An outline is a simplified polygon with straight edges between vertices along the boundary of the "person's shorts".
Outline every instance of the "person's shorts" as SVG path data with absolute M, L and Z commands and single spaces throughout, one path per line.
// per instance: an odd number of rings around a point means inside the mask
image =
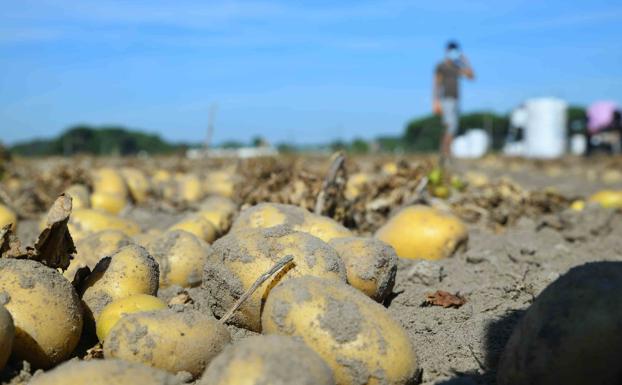
M 459 126 L 459 109 L 458 100 L 454 98 L 441 98 L 442 118 L 443 124 L 444 124 L 448 133 L 455 136 L 458 130 Z

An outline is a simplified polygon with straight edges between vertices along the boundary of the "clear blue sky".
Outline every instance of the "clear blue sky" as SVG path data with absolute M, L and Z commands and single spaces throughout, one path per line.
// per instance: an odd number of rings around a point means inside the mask
M 325 142 L 335 138 L 371 137 L 401 133 L 407 119 L 430 112 L 431 76 L 448 37 L 460 40 L 476 71 L 477 81 L 463 85 L 463 110 L 488 109 L 504 112 L 530 96 L 553 95 L 582 105 L 600 97 L 622 101 L 622 4 L 618 1 L 474 1 L 278 1 L 252 2 L 233 1 L 81 0 L 8 0 L 1 3 L 0 24 L 0 140 L 10 143 L 27 138 L 53 136 L 73 123 L 119 124 L 161 133 L 166 139 L 196 141 L 203 139 L 210 103 L 218 103 L 215 140 L 247 140 L 258 133 L 274 142 Z

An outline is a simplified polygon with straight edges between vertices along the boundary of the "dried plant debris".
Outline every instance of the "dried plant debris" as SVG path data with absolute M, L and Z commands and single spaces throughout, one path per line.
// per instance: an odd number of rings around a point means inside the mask
M 427 294 L 426 299 L 423 303 L 423 306 L 441 306 L 444 308 L 459 308 L 467 302 L 465 298 L 458 293 L 454 294 L 440 290 L 435 291 L 437 292 Z
M 54 203 L 48 214 L 46 227 L 40 234 L 34 246 L 35 247 L 28 246 L 22 251 L 21 243 L 12 232 L 10 226 L 4 227 L 1 231 L 0 236 L 2 243 L 0 246 L 0 256 L 8 258 L 29 259 L 38 261 L 47 266 L 54 268 L 67 269 L 71 260 L 76 252 L 76 249 L 68 229 L 67 224 L 71 211 L 71 197 L 62 193 Z

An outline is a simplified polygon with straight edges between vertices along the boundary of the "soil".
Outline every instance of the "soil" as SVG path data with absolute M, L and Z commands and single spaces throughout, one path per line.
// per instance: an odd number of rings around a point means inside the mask
M 468 204 L 477 206 L 471 213 L 460 212 L 469 229 L 468 245 L 450 258 L 437 261 L 399 260 L 395 285 L 385 304 L 390 314 L 403 325 L 414 343 L 422 373 L 421 382 L 426 385 L 495 384 L 498 360 L 514 326 L 529 306 L 545 287 L 572 268 L 590 261 L 622 261 L 622 212 L 587 204 L 583 211 L 577 212 L 567 208 L 574 199 L 586 197 L 601 189 L 622 189 L 621 158 L 599 158 L 591 159 L 569 158 L 553 161 L 531 161 L 491 157 L 480 160 L 453 162 L 452 169 L 458 176 L 475 171 L 489 179 L 482 189 L 472 186 L 440 203 L 454 208 Z M 395 176 L 380 175 L 380 165 L 394 158 L 357 158 L 348 160 L 348 172 L 371 172 L 379 176 L 362 192 L 364 197 L 351 204 L 336 203 L 333 212 L 334 217 L 358 235 L 368 236 L 401 206 L 417 199 L 413 193 L 422 175 L 426 174 L 433 163 L 429 158 L 396 160 L 399 170 Z M 326 159 L 294 160 L 261 162 L 254 160 L 239 164 L 238 174 L 244 182 L 234 198 L 240 206 L 266 201 L 295 204 L 311 210 L 328 166 Z M 140 222 L 142 229 L 164 229 L 191 211 L 192 207 L 166 207 L 152 201 L 148 207 L 131 208 L 123 214 Z M 183 290 L 172 286 L 158 294 L 168 300 L 186 292 L 187 302 L 175 306 L 210 311 L 210 305 L 201 288 Z M 438 290 L 458 294 L 466 299 L 466 303 L 458 307 L 426 306 L 426 296 Z M 25 246 L 36 241 L 38 218 L 20 220 L 18 235 Z M 156 167 L 172 167 L 181 171 L 209 169 L 180 161 L 157 160 Z M 50 192 L 44 196 L 34 188 L 32 197 L 25 201 L 24 211 L 33 210 L 49 200 Z M 234 341 L 242 340 L 256 333 L 228 325 Z M 63 185 L 88 179 L 83 169 L 71 173 Z M 495 195 L 497 189 L 506 192 Z

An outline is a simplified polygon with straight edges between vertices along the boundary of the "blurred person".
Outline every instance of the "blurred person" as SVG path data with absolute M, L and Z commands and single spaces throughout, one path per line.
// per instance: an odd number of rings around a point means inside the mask
M 606 145 L 610 148 L 612 152 L 618 153 L 622 151 L 622 127 L 620 107 L 614 101 L 597 101 L 590 105 L 586 111 L 587 124 L 586 131 L 586 155 L 590 155 L 598 147 L 602 147 L 602 145 Z
M 461 77 L 465 77 L 469 79 L 474 79 L 474 72 L 467 58 L 461 51 L 459 44 L 455 41 L 449 41 L 446 46 L 445 55 L 445 59 L 436 66 L 434 75 L 433 98 L 433 112 L 437 115 L 441 115 L 445 130 L 442 138 L 440 150 L 441 154 L 441 166 L 451 157 L 451 143 L 458 130 L 460 113 L 459 106 L 460 99 L 459 86 Z

